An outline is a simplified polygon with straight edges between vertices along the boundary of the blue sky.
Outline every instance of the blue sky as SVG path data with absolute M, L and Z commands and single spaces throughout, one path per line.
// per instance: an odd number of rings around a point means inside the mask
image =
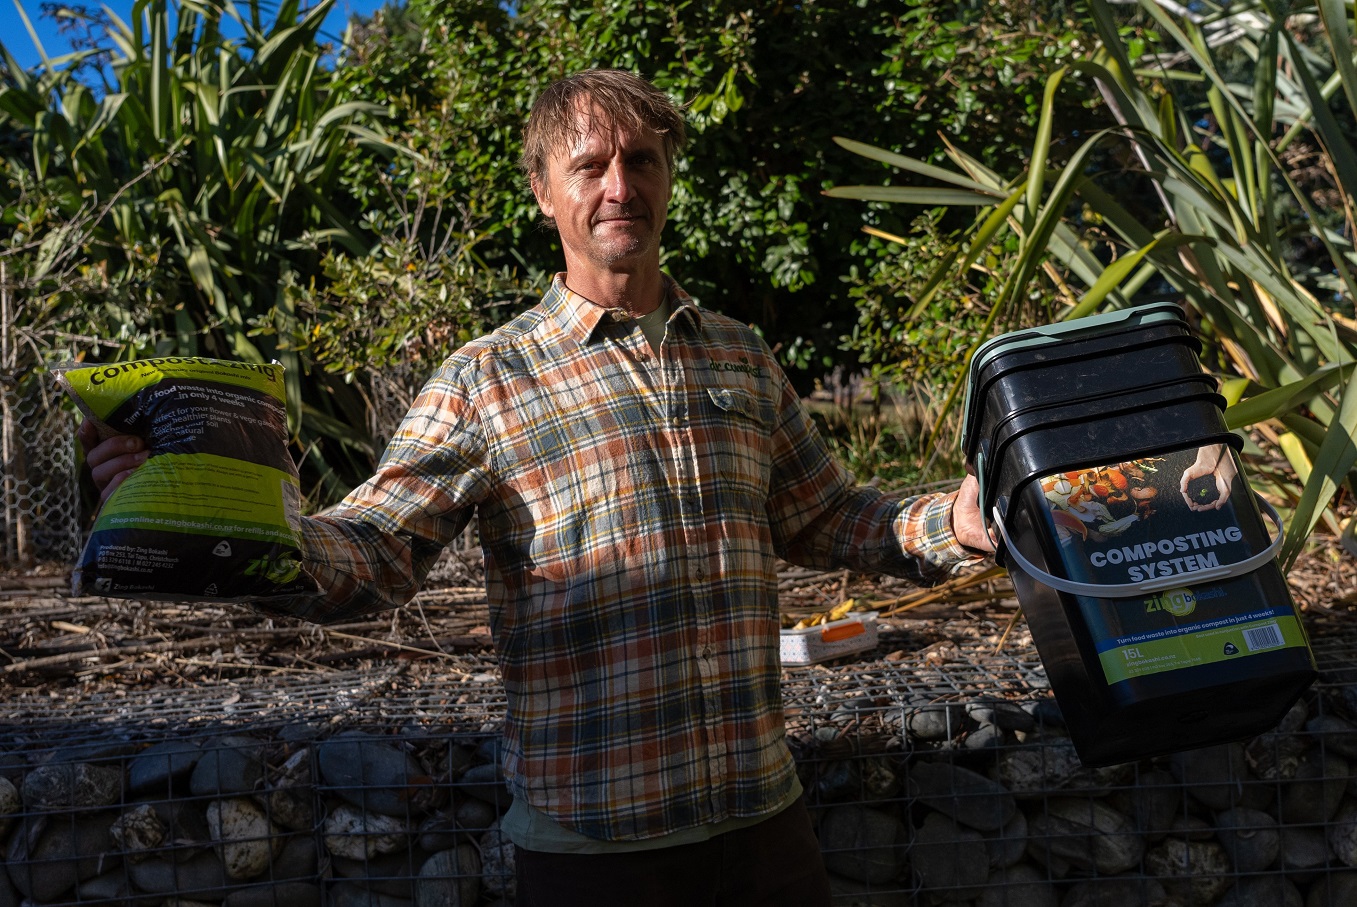
M 55 57 L 71 51 L 69 40 L 59 33 L 55 21 L 41 15 L 42 5 L 40 0 L 15 0 L 0 0 L 0 41 L 25 69 L 38 64 L 39 56 L 16 8 L 21 7 L 32 22 L 48 55 Z M 350 14 L 369 15 L 383 5 L 383 0 L 336 0 L 334 9 L 326 23 L 326 29 L 338 41 Z M 86 0 L 71 0 L 72 5 L 83 5 L 96 11 L 103 4 L 124 21 L 128 21 L 133 0 Z M 272 10 L 276 5 L 265 0 L 264 9 Z

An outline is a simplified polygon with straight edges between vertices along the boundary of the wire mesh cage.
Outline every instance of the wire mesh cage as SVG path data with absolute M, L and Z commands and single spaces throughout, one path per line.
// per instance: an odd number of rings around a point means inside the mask
M 1352 766 L 1357 757 L 1357 673 L 1352 632 L 1328 630 L 1314 640 L 1324 677 L 1273 732 L 1248 740 L 1100 769 L 1083 767 L 1065 735 L 1033 649 L 1022 639 L 1001 650 L 960 641 L 907 652 L 887 621 L 879 647 L 863 656 L 786 670 L 783 678 L 788 734 L 840 906 L 942 905 L 1082 907 L 1132 905 L 1349 905 L 1357 902 L 1357 807 Z M 513 849 L 497 826 L 509 800 L 496 766 L 495 746 L 504 704 L 492 657 L 463 655 L 456 670 L 416 671 L 402 663 L 313 679 L 283 675 L 137 693 L 102 689 L 58 710 L 40 689 L 8 696 L 0 713 L 0 803 L 5 847 L 0 903 L 65 904 L 445 904 L 505 907 L 513 903 Z

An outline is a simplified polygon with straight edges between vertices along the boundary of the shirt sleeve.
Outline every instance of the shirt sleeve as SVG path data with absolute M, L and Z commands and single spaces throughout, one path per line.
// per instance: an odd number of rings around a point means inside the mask
M 483 428 L 463 379 L 447 363 L 419 394 L 392 440 L 374 476 L 350 493 L 338 506 L 320 515 L 304 518 L 300 529 L 304 570 L 317 582 L 321 594 L 269 603 L 266 609 L 318 622 L 333 622 L 396 607 L 413 598 L 442 550 L 463 531 L 490 487 L 491 458 Z
M 834 459 L 801 400 L 780 370 L 773 371 L 779 394 L 779 421 L 773 430 L 773 462 L 768 514 L 777 554 L 788 561 L 814 569 L 852 569 L 898 576 L 922 585 L 933 585 L 962 568 L 983 562 L 983 556 L 960 545 L 952 527 L 952 508 L 956 492 L 910 496 L 886 493 L 854 482 L 847 470 Z

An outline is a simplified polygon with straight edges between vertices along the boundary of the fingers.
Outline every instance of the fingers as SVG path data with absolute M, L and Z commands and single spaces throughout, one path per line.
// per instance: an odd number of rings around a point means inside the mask
M 952 515 L 953 531 L 959 543 L 968 548 L 992 554 L 995 549 L 994 543 L 986 528 L 980 512 L 978 479 L 972 474 L 968 474 L 954 498 Z
M 101 501 L 106 500 L 124 479 L 147 459 L 149 453 L 140 437 L 128 435 L 116 435 L 87 448 L 86 461 L 94 484 L 100 493 Z M 79 434 L 83 445 L 87 443 L 83 424 Z

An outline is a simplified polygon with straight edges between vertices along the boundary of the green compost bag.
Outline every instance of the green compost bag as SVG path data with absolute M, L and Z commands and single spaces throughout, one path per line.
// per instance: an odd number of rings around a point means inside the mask
M 73 576 L 74 594 L 146 599 L 234 601 L 269 599 L 317 592 L 317 587 L 299 566 L 300 491 L 297 470 L 287 450 L 286 400 L 281 366 L 191 357 L 164 357 L 121 363 L 59 369 L 56 379 L 103 435 L 131 433 L 144 439 L 149 458 L 121 483 L 101 508 Z

